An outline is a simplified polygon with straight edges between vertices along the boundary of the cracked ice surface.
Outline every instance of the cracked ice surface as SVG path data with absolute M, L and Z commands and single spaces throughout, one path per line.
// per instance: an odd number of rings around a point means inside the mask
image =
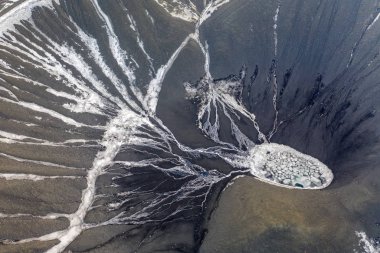
M 251 173 L 264 181 L 272 184 L 290 188 L 319 189 L 327 187 L 333 181 L 333 175 L 330 169 L 320 161 L 308 155 L 302 153 L 288 146 L 272 143 L 267 143 L 265 144 L 257 145 L 249 151 L 249 157 L 248 162 L 251 169 Z

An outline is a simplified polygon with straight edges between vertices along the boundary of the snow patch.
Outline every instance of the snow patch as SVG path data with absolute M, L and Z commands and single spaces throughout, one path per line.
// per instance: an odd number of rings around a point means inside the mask
M 155 2 L 163 8 L 168 13 L 173 17 L 189 22 L 195 22 L 198 20 L 199 16 L 197 12 L 196 7 L 190 0 L 188 4 L 182 2 L 178 0 L 155 0 Z
M 364 251 L 359 252 L 361 253 L 380 253 L 380 245 L 377 245 L 375 241 L 367 236 L 366 233 L 361 231 L 361 232 L 356 231 L 355 233 L 359 238 L 359 245 L 362 249 Z

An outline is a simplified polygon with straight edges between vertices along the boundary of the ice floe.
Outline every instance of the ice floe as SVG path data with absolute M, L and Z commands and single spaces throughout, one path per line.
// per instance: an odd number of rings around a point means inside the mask
M 250 150 L 246 162 L 251 170 L 251 173 L 259 179 L 272 184 L 289 188 L 316 189 L 321 189 L 327 187 L 333 181 L 333 174 L 329 168 L 317 159 L 302 153 L 288 146 L 274 143 L 266 143 L 256 146 Z

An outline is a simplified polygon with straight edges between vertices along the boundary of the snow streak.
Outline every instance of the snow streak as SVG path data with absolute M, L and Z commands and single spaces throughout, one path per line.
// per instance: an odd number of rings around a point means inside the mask
M 364 253 L 379 253 L 380 251 L 380 246 L 378 245 L 376 245 L 375 241 L 367 236 L 365 232 L 356 232 L 356 234 L 359 238 L 359 245 L 363 251 L 361 252 Z

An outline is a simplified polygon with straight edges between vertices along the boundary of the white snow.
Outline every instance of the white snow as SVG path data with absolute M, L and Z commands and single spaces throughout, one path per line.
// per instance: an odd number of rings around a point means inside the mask
M 161 66 L 158 70 L 156 74 L 156 77 L 151 80 L 148 87 L 147 94 L 144 101 L 145 103 L 146 108 L 151 114 L 155 114 L 158 101 L 159 94 L 161 90 L 164 79 L 168 71 L 172 66 L 175 61 L 182 50 L 187 44 L 191 37 L 190 35 L 186 37 L 186 38 L 172 55 L 166 64 Z
M 155 24 L 154 18 L 152 17 L 148 10 L 145 10 L 145 12 L 147 16 L 153 25 Z
M 56 219 L 63 217 L 67 218 L 67 217 L 71 216 L 67 214 L 54 213 L 50 213 L 46 215 L 42 216 L 33 215 L 29 214 L 20 213 L 12 214 L 8 214 L 0 213 L 0 219 L 7 218 L 14 218 L 27 217 L 31 217 L 36 218 L 49 220 Z
M 84 170 L 84 168 L 80 168 L 67 166 L 59 164 L 57 164 L 49 162 L 34 160 L 27 159 L 10 155 L 4 153 L 0 153 L 0 156 L 5 157 L 9 159 L 24 163 L 32 163 L 34 164 L 48 166 L 62 168 L 73 170 Z
M 368 30 L 370 30 L 377 21 L 379 20 L 380 16 L 380 11 L 376 16 L 375 18 L 370 24 L 367 29 Z
M 4 131 L 0 130 L 0 136 L 11 140 L 23 140 L 28 139 L 37 141 L 42 142 L 46 141 L 44 140 L 27 136 L 23 135 L 21 135 Z
M 274 23 L 273 27 L 274 31 L 274 53 L 276 58 L 277 55 L 278 39 L 277 30 L 278 24 L 277 26 L 278 17 L 280 9 L 280 4 L 278 4 L 278 6 L 276 10 L 275 15 L 273 18 Z
M 218 8 L 227 3 L 231 1 L 229 0 L 214 0 L 216 1 L 211 1 L 205 8 L 202 12 L 202 13 L 199 19 L 198 20 L 197 27 L 199 28 L 217 9 L 218 11 Z
M 38 112 L 47 114 L 52 117 L 60 120 L 64 122 L 69 125 L 72 125 L 78 127 L 88 126 L 89 127 L 96 127 L 94 126 L 89 126 L 85 124 L 81 123 L 78 122 L 73 119 L 63 115 L 55 111 L 41 106 L 34 103 L 27 102 L 21 101 L 15 102 L 12 100 L 0 97 L 0 100 L 19 105 L 28 109 Z
M 196 9 L 195 5 L 190 2 L 189 3 L 189 4 L 184 3 L 178 0 L 155 0 L 155 2 L 163 8 L 167 12 L 173 17 L 189 22 L 195 22 L 198 20 L 199 16 Z
M 198 44 L 204 56 L 205 60 L 204 65 L 204 69 L 206 78 L 211 80 L 212 78 L 212 76 L 210 72 L 210 58 L 207 41 L 206 40 L 205 45 L 203 45 L 200 39 L 199 33 L 199 29 L 196 29 L 196 32 L 193 34 L 192 39 L 196 41 Z
M 18 174 L 10 173 L 0 173 L 0 178 L 7 180 L 23 180 L 38 181 L 50 179 L 77 179 L 81 177 L 73 176 L 45 176 L 30 174 L 24 174 L 16 173 Z
M 0 86 L 0 91 L 5 91 L 8 95 L 16 100 L 18 100 L 17 96 L 11 91 L 7 89 L 4 87 Z
M 259 179 L 266 182 L 276 185 L 289 188 L 316 189 L 321 189 L 330 185 L 333 179 L 333 174 L 329 168 L 317 159 L 284 145 L 272 143 L 264 143 L 266 144 L 257 145 L 249 151 L 249 156 L 244 161 L 240 161 L 244 167 L 248 167 L 251 168 L 251 173 Z
M 118 64 L 122 69 L 128 78 L 131 85 L 135 85 L 136 78 L 134 73 L 134 69 L 130 66 L 126 66 L 126 61 L 129 60 L 128 54 L 122 49 L 117 36 L 114 30 L 110 19 L 103 11 L 100 7 L 97 0 L 91 0 L 91 1 L 95 8 L 97 12 L 99 17 L 104 21 L 106 25 L 104 26 L 108 35 L 109 43 L 111 51 Z
M 135 69 L 139 67 L 136 61 L 123 49 L 113 28 L 111 20 L 101 8 L 97 0 L 91 0 L 99 17 L 103 22 L 105 31 L 108 36 L 109 47 L 113 57 L 128 79 L 132 92 L 142 104 L 143 109 L 131 97 L 124 84 L 107 64 L 96 40 L 76 26 L 77 36 L 85 46 L 89 55 L 122 96 L 123 101 L 110 93 L 104 83 L 98 79 L 97 75 L 81 54 L 67 44 L 58 44 L 37 28 L 46 41 L 43 46 L 28 40 L 31 46 L 27 51 L 13 45 L 18 42 L 16 38 L 9 34 L 11 42 L 1 41 L 6 49 L 15 50 L 36 62 L 35 67 L 46 70 L 55 78 L 74 90 L 74 95 L 36 82 L 0 62 L 6 70 L 4 73 L 42 87 L 47 93 L 73 101 L 62 106 L 75 112 L 92 112 L 100 115 L 107 109 L 111 108 L 118 113 L 104 128 L 105 132 L 102 141 L 98 143 L 103 147 L 96 156 L 91 167 L 87 171 L 87 186 L 82 192 L 81 202 L 75 213 L 66 215 L 70 222 L 69 228 L 39 237 L 25 239 L 12 243 L 17 244 L 33 241 L 59 240 L 58 244 L 49 249 L 48 253 L 62 252 L 90 225 L 85 223 L 84 219 L 96 198 L 96 182 L 99 176 L 107 172 L 108 167 L 116 163 L 114 159 L 123 146 L 130 144 L 153 148 L 172 154 L 179 165 L 166 170 L 154 163 L 165 161 L 160 158 L 135 162 L 121 162 L 126 166 L 144 166 L 148 164 L 165 173 L 183 173 L 187 175 L 198 175 L 193 181 L 179 190 L 184 192 L 183 198 L 197 190 L 198 186 L 210 186 L 227 175 L 214 171 L 207 171 L 199 166 L 194 169 L 185 158 L 172 152 L 172 142 L 184 152 L 221 157 L 237 168 L 243 168 L 259 179 L 280 186 L 292 188 L 297 183 L 301 183 L 307 188 L 319 188 L 307 183 L 319 184 L 313 174 L 306 179 L 301 176 L 288 183 L 280 182 L 281 174 L 297 174 L 286 167 L 296 164 L 297 171 L 305 174 L 311 171 L 323 173 L 317 177 L 326 179 L 321 188 L 325 187 L 332 181 L 332 172 L 317 160 L 287 147 L 276 144 L 268 144 L 265 135 L 261 133 L 254 114 L 250 113 L 230 92 L 234 87 L 235 83 L 221 81 L 218 85 L 212 82 L 212 76 L 210 72 L 210 58 L 207 42 L 201 42 L 199 35 L 199 28 L 215 11 L 230 0 L 204 1 L 205 9 L 200 15 L 191 2 L 154 0 L 173 16 L 195 24 L 195 30 L 184 39 L 165 64 L 161 66 L 148 85 L 145 98 L 136 86 Z M 208 113 L 208 123 L 202 126 L 204 131 L 220 144 L 225 145 L 238 153 L 223 157 L 223 150 L 191 149 L 181 144 L 155 114 L 161 88 L 166 75 L 191 38 L 198 43 L 205 58 L 204 67 L 206 79 L 204 85 L 209 85 L 210 91 L 203 96 L 203 103 L 198 118 Z M 0 31 L 12 29 L 14 24 L 21 20 L 30 18 L 33 8 L 42 4 L 51 5 L 51 1 L 29 0 L 0 18 Z M 88 126 L 67 116 L 35 103 L 0 98 L 5 101 L 51 116 L 76 127 Z M 218 134 L 219 126 L 218 112 L 222 111 L 230 121 L 232 132 L 240 147 L 235 147 L 219 140 Z M 264 144 L 256 146 L 238 127 L 233 119 L 245 116 L 254 126 Z M 29 180 L 34 181 L 65 178 L 73 179 L 78 177 L 52 176 L 44 176 L 29 174 L 2 173 L 0 177 L 7 180 Z M 129 25 L 136 35 L 137 44 L 151 64 L 153 60 L 149 55 L 140 36 L 137 25 L 132 15 L 128 13 Z M 121 218 L 122 213 L 107 222 L 96 225 L 115 224 L 128 220 L 146 218 L 149 213 L 143 208 L 130 217 Z M 21 162 L 72 169 L 80 169 L 42 161 L 30 160 L 0 153 L 4 157 Z M 0 136 L 9 141 L 40 140 L 26 136 L 1 131 Z M 272 169 L 274 181 L 262 175 L 263 167 L 268 165 Z M 217 119 L 214 124 L 209 123 L 211 108 L 215 108 Z M 199 95 L 198 89 L 188 86 L 187 89 L 192 96 Z M 81 77 L 77 77 L 68 69 L 67 64 L 80 72 Z M 86 142 L 88 140 L 72 139 L 62 143 Z M 47 53 L 41 55 L 38 51 L 47 51 L 46 48 L 56 53 L 54 55 Z M 45 217 L 53 219 L 63 215 L 57 214 L 49 214 Z M 109 207 L 118 208 L 122 202 L 110 203 Z M 291 154 L 291 159 L 280 159 L 285 154 Z M 269 149 L 274 154 L 274 158 L 265 154 Z M 249 152 L 242 152 L 242 146 L 250 148 Z M 154 25 L 154 20 L 146 10 L 148 17 Z M 24 62 L 30 64 L 20 56 L 15 56 Z M 1 89 L 12 96 L 8 89 Z M 11 217 L 0 213 L 0 217 Z M 274 21 L 277 22 L 278 8 Z M 20 217 L 24 214 L 17 214 L 13 217 Z M 203 195 L 207 196 L 211 188 Z M 160 204 L 159 200 L 153 204 Z M 273 167 L 269 162 L 275 163 Z M 149 130 L 145 132 L 140 129 Z M 89 126 L 95 128 L 99 126 Z
M 235 116 L 238 118 L 242 116 L 246 117 L 251 122 L 258 133 L 259 140 L 263 142 L 268 142 L 265 136 L 261 131 L 255 115 L 247 110 L 241 102 L 236 100 L 236 95 L 242 87 L 240 81 L 224 80 L 215 81 L 207 77 L 207 75 L 194 87 L 190 84 L 185 84 L 185 88 L 189 97 L 192 98 L 198 98 L 200 102 L 198 110 L 198 127 L 213 140 L 218 143 L 227 144 L 219 140 L 219 125 L 218 106 L 222 108 L 222 113 L 230 120 L 232 133 L 241 148 L 244 144 L 247 147 L 255 145 L 249 139 L 238 127 L 231 115 Z M 210 124 L 210 116 L 213 109 L 215 112 L 215 124 Z M 206 121 L 202 120 L 206 117 Z
M 363 251 L 359 253 L 379 253 L 380 253 L 380 245 L 376 245 L 373 239 L 369 238 L 366 234 L 366 233 L 362 231 L 361 232 L 355 231 L 356 234 L 359 238 L 359 245 L 362 249 Z M 358 253 L 360 252 L 356 252 Z
M 70 218 L 70 226 L 66 230 L 44 236 L 43 240 L 47 236 L 50 238 L 59 239 L 60 243 L 49 249 L 46 253 L 57 253 L 61 252 L 83 231 L 84 219 L 94 200 L 96 188 L 95 185 L 97 179 L 112 162 L 122 145 L 130 142 L 129 139 L 137 127 L 145 124 L 150 125 L 150 123 L 148 119 L 127 109 L 123 109 L 118 116 L 111 120 L 107 126 L 107 131 L 104 136 L 102 145 L 105 147 L 105 150 L 98 153 L 93 163 L 92 168 L 88 171 L 87 178 L 87 188 L 82 193 L 82 200 L 78 209 Z
M 152 114 L 155 114 L 159 94 L 161 90 L 162 84 L 167 73 L 177 58 L 179 54 L 182 50 L 187 44 L 190 39 L 194 39 L 200 46 L 206 58 L 205 63 L 205 69 L 209 74 L 209 62 L 208 49 L 207 45 L 203 46 L 199 39 L 199 29 L 203 22 L 207 20 L 219 7 L 229 2 L 229 0 L 216 0 L 211 2 L 210 2 L 197 20 L 197 22 L 194 33 L 188 35 L 181 44 L 172 55 L 166 64 L 161 66 L 157 72 L 155 78 L 151 80 L 148 87 L 147 94 L 144 100 L 146 109 Z
M 130 26 L 131 28 L 135 33 L 137 42 L 139 47 L 145 56 L 149 63 L 151 69 L 154 70 L 153 61 L 152 57 L 149 54 L 145 48 L 143 41 L 140 36 L 139 30 L 138 30 L 136 22 L 132 16 L 133 15 L 129 14 L 127 9 L 125 6 L 125 10 L 127 13 L 127 17 L 130 22 Z
M 27 0 L 18 5 L 14 8 L 8 11 L 4 14 L 0 16 L 0 35 L 1 35 L 6 31 L 11 29 L 14 28 L 14 24 L 18 23 L 22 20 L 26 20 L 30 18 L 32 14 L 32 10 L 36 7 L 39 6 L 43 6 L 52 8 L 52 0 Z
M 19 1 L 21 0 L 5 0 L 4 2 L 0 4 L 0 11 L 4 10 L 9 7 L 10 7 Z

